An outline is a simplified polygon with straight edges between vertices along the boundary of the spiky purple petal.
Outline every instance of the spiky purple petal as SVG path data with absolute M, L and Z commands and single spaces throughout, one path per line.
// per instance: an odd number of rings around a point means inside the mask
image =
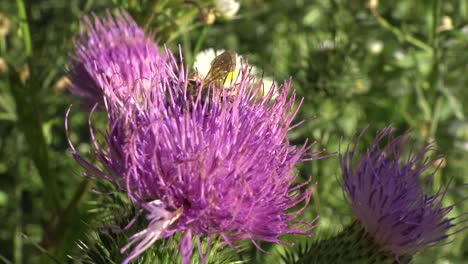
M 353 212 L 366 230 L 383 249 L 397 256 L 411 255 L 424 248 L 438 243 L 447 238 L 447 231 L 453 224 L 453 219 L 447 218 L 447 214 L 452 210 L 453 206 L 443 207 L 442 200 L 448 191 L 447 187 L 441 189 L 433 195 L 427 194 L 425 189 L 437 170 L 438 166 L 423 179 L 424 172 L 433 166 L 438 159 L 430 160 L 425 157 L 431 148 L 430 144 L 414 152 L 408 141 L 408 133 L 394 137 L 394 130 L 391 126 L 380 132 L 370 148 L 355 162 L 354 158 L 357 145 L 362 134 L 358 137 L 353 147 L 340 156 L 340 160 L 344 181 L 344 190 L 351 205 Z M 384 147 L 380 148 L 383 140 L 387 140 Z M 410 151 L 406 159 L 404 157 L 405 151 Z
M 73 40 L 77 50 L 73 56 L 70 70 L 72 81 L 70 90 L 74 94 L 83 98 L 85 103 L 92 106 L 96 103 L 102 103 L 102 95 L 106 93 L 105 89 L 112 89 L 114 93 L 121 94 L 133 89 L 137 86 L 151 87 L 152 78 L 157 67 L 166 60 L 156 45 L 135 22 L 128 13 L 122 11 L 119 16 L 114 17 L 108 11 L 106 19 L 100 19 L 94 15 L 94 23 L 86 16 L 80 24 L 81 34 Z
M 152 82 L 150 89 L 138 86 L 124 97 L 110 93 L 104 97 L 109 123 L 109 130 L 105 138 L 106 146 L 102 148 L 95 141 L 97 158 L 105 169 L 96 176 L 113 182 L 123 189 L 134 202 L 146 210 L 149 223 L 148 228 L 132 236 L 124 251 L 134 246 L 125 262 L 127 262 L 139 255 L 158 239 L 171 236 L 178 231 L 184 233 L 180 246 L 183 263 L 189 263 L 192 252 L 192 237 L 221 235 L 227 244 L 246 239 L 281 243 L 279 236 L 286 234 L 310 234 L 315 219 L 311 221 L 295 220 L 310 201 L 311 187 L 301 193 L 299 187 L 291 187 L 297 175 L 291 173 L 295 164 L 301 161 L 314 159 L 309 149 L 315 144 L 297 147 L 290 145 L 287 136 L 296 113 L 294 109 L 295 93 L 289 96 L 291 81 L 285 82 L 278 97 L 272 101 L 272 93 L 260 100 L 257 96 L 260 86 L 246 66 L 230 89 L 219 89 L 215 87 L 200 87 L 197 96 L 188 91 L 188 80 L 183 68 L 179 66 L 168 50 L 167 55 L 171 63 L 162 65 L 163 69 L 157 74 L 158 82 Z M 77 159 L 89 173 L 96 172 L 81 158 Z M 287 211 L 301 203 L 304 207 L 291 213 Z M 202 93 L 202 88 L 209 92 Z

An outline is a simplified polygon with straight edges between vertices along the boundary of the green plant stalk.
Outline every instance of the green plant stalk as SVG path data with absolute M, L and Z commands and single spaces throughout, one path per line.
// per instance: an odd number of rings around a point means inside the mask
M 23 263 L 22 252 L 23 248 L 22 229 L 22 205 L 21 207 L 22 201 L 22 194 L 21 183 L 22 179 L 21 175 L 26 172 L 22 168 L 26 167 L 25 160 L 20 157 L 16 165 L 16 172 L 17 174 L 15 178 L 15 189 L 14 193 L 15 207 L 15 229 L 13 243 L 13 257 L 14 263 Z
M 415 85 L 416 94 L 417 98 L 417 103 L 419 107 L 423 114 L 424 119 L 425 121 L 429 121 L 432 119 L 431 108 L 424 94 L 423 88 L 419 85 Z
M 440 18 L 440 0 L 433 0 L 432 11 L 432 25 L 431 40 L 431 44 L 433 48 L 436 47 L 437 35 L 437 29 L 439 24 Z
M 83 198 L 89 188 L 91 181 L 86 179 L 81 182 L 81 183 L 76 190 L 70 202 L 61 215 L 55 233 L 55 238 L 58 242 L 65 236 L 65 232 L 70 223 L 72 222 L 75 216 L 78 212 L 79 205 L 80 205 Z
M 205 39 L 209 28 L 209 26 L 205 25 L 202 30 L 202 31 L 199 36 L 196 43 L 193 51 L 193 55 L 196 56 L 198 54 Z
M 4 262 L 6 264 L 13 264 L 13 262 L 11 262 L 11 261 L 7 259 L 3 256 L 0 254 L 0 260 Z
M 1 38 L 0 36 L 0 56 L 3 56 L 1 55 L 6 54 L 6 49 L 7 51 L 6 44 L 6 39 L 3 35 Z
M 52 255 L 44 248 L 35 241 L 31 240 L 31 238 L 26 235 L 27 234 L 22 233 L 22 238 L 26 243 L 27 244 L 33 246 L 36 250 L 42 254 L 40 257 L 39 263 L 50 264 L 54 262 L 54 263 L 58 264 L 62 264 L 64 262 L 60 262 L 56 257 Z
M 11 70 L 9 76 L 12 93 L 16 103 L 16 108 L 19 124 L 24 133 L 29 146 L 32 158 L 38 170 L 45 187 L 45 193 L 46 205 L 55 212 L 60 212 L 60 204 L 56 182 L 56 178 L 54 174 L 50 173 L 49 165 L 48 150 L 42 128 L 42 123 L 38 115 L 41 111 L 39 106 L 36 88 L 32 90 L 29 84 L 34 82 L 28 81 L 24 84 L 15 71 Z M 20 20 L 20 26 L 25 47 L 25 51 L 28 59 L 28 65 L 31 65 L 32 51 L 31 39 L 25 6 L 23 0 L 17 0 L 18 15 Z M 31 73 L 30 80 L 34 77 L 32 68 Z M 14 69 L 12 66 L 10 69 Z
M 436 135 L 439 121 L 440 119 L 440 114 L 442 110 L 442 100 L 443 100 L 442 96 L 438 96 L 434 105 L 433 115 L 432 115 L 429 132 L 430 139 L 434 139 Z
M 430 86 L 431 101 L 433 106 L 429 134 L 430 138 L 433 139 L 435 138 L 437 131 L 438 124 L 440 117 L 440 113 L 442 109 L 442 98 L 443 94 L 441 92 L 438 88 L 442 85 L 440 77 L 440 65 L 438 37 L 438 33 L 437 28 L 439 23 L 440 13 L 440 0 L 433 0 L 432 17 L 432 30 L 431 34 L 432 56 L 432 67 L 428 79 Z
M 11 92 L 15 101 L 18 120 L 18 125 L 24 134 L 29 150 L 29 154 L 35 165 L 44 184 L 44 193 L 46 207 L 54 212 L 60 212 L 60 202 L 56 182 L 56 178 L 54 174 L 50 173 L 49 164 L 49 159 L 47 146 L 42 128 L 42 124 L 37 114 L 41 112 L 38 106 L 37 99 L 33 90 L 28 88 L 28 84 L 23 84 L 17 72 L 13 70 L 10 70 L 9 73 L 9 81 L 11 88 Z M 9 68 L 14 69 L 13 65 L 9 65 Z
M 144 27 L 143 27 L 145 32 L 148 32 L 149 28 L 151 25 L 154 19 L 159 13 L 163 11 L 165 7 L 168 3 L 168 0 L 164 0 L 162 1 L 154 1 L 149 15 L 145 18 L 144 23 Z
M 184 58 L 184 63 L 190 65 L 192 65 L 194 61 L 193 60 L 192 52 L 190 42 L 189 33 L 188 31 L 184 31 L 182 35 L 182 46 Z
M 432 47 L 428 45 L 422 41 L 414 37 L 409 34 L 403 32 L 398 28 L 392 25 L 384 18 L 379 14 L 376 12 L 372 12 L 374 16 L 380 25 L 391 32 L 399 39 L 407 42 L 427 52 L 432 52 Z
M 195 28 L 199 26 L 198 24 L 193 22 L 192 19 L 196 16 L 198 11 L 197 9 L 193 9 L 176 18 L 172 18 L 172 20 L 174 20 L 171 24 L 175 25 L 175 29 L 171 29 L 173 30 L 173 32 L 169 34 L 168 38 L 167 43 L 171 42 L 179 36 L 191 31 Z M 188 24 L 187 21 L 191 21 Z
M 32 54 L 32 47 L 30 33 L 29 26 L 27 20 L 27 16 L 24 3 L 23 0 L 16 0 L 17 5 L 18 9 L 18 13 L 20 24 L 20 28 L 23 34 L 23 39 L 25 47 L 26 54 L 28 58 L 31 58 Z

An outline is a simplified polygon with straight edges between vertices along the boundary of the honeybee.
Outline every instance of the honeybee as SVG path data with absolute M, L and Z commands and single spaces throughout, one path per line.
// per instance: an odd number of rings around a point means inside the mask
M 236 67 L 236 54 L 231 51 L 225 51 L 214 58 L 211 62 L 211 66 L 208 72 L 201 82 L 197 77 L 193 77 L 189 79 L 189 87 L 190 91 L 196 94 L 198 90 L 202 83 L 204 87 L 208 87 L 213 84 L 217 88 L 222 88 L 226 80 L 230 73 L 233 73 Z
M 225 51 L 214 58 L 211 63 L 211 67 L 204 79 L 206 85 L 213 83 L 220 87 L 222 87 L 227 78 L 230 73 L 233 73 L 236 67 L 236 54 L 231 51 Z

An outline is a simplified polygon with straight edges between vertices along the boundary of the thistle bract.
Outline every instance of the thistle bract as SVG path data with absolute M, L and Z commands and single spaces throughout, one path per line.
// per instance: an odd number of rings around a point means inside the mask
M 290 144 L 286 135 L 296 114 L 294 105 L 295 93 L 290 96 L 291 82 L 285 82 L 277 98 L 272 100 L 273 90 L 266 96 L 260 99 L 256 96 L 262 84 L 251 75 L 249 69 L 245 67 L 229 89 L 223 89 L 214 86 L 206 87 L 201 83 L 196 93 L 187 91 L 195 87 L 190 86 L 184 71 L 168 51 L 171 64 L 159 72 L 158 82 L 153 82 L 151 88 L 138 87 L 124 97 L 105 96 L 105 102 L 109 123 L 105 147 L 100 147 L 93 135 L 97 156 L 104 170 L 99 169 L 82 159 L 73 148 L 73 154 L 79 163 L 86 169 L 88 174 L 114 182 L 145 212 L 149 223 L 147 228 L 132 236 L 128 245 L 123 248 L 122 252 L 130 251 L 126 263 L 148 249 L 158 239 L 169 237 L 178 232 L 182 233 L 180 247 L 183 263 L 189 263 L 192 252 L 192 237 L 206 236 L 209 240 L 219 234 L 227 244 L 234 247 L 234 242 L 247 239 L 257 245 L 254 240 L 281 243 L 279 236 L 286 234 L 309 234 L 315 220 L 305 221 L 296 219 L 307 205 L 311 194 L 311 188 L 305 188 L 308 182 L 293 186 L 296 175 L 292 171 L 295 164 L 302 161 L 316 159 L 309 150 L 312 145 L 305 144 L 297 148 Z M 289 210 L 299 204 L 303 205 L 301 209 Z M 199 245 L 200 254 L 203 261 L 204 255 Z
M 112 94 L 124 94 L 138 86 L 150 87 L 156 69 L 166 62 L 166 59 L 153 42 L 126 12 L 122 11 L 120 15 L 115 17 L 108 13 L 106 19 L 100 19 L 94 16 L 94 22 L 88 17 L 84 18 L 80 26 L 81 34 L 74 39 L 76 50 L 72 60 L 70 72 L 72 81 L 70 90 L 74 94 L 84 99 L 86 104 L 93 105 L 98 102 L 102 104 L 102 96 L 107 93 L 106 89 L 111 89 Z
M 355 161 L 353 161 L 360 135 L 353 146 L 340 156 L 340 160 L 344 181 L 344 190 L 354 213 L 361 225 L 372 238 L 373 242 L 379 246 L 381 251 L 388 253 L 396 257 L 405 256 L 411 256 L 418 251 L 427 247 L 435 245 L 448 237 L 447 231 L 455 224 L 452 218 L 447 218 L 447 214 L 452 210 L 453 205 L 444 207 L 442 201 L 448 191 L 447 187 L 441 188 L 433 195 L 428 195 L 427 188 L 437 170 L 438 165 L 423 178 L 423 174 L 432 167 L 433 168 L 438 159 L 430 160 L 426 156 L 431 149 L 430 144 L 415 151 L 408 141 L 408 133 L 394 137 L 394 129 L 390 127 L 380 132 L 369 149 Z M 386 144 L 381 148 L 382 140 L 386 140 Z M 409 154 L 405 155 L 405 151 L 409 151 Z

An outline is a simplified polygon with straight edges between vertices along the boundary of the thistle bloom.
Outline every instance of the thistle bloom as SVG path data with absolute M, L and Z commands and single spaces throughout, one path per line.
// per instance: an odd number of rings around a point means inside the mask
M 70 73 L 72 82 L 70 90 L 74 94 L 82 98 L 91 106 L 98 102 L 102 104 L 102 96 L 107 93 L 106 89 L 110 89 L 119 96 L 138 86 L 149 87 L 155 71 L 155 67 L 167 60 L 152 41 L 151 37 L 145 36 L 144 32 L 126 12 L 122 11 L 120 16 L 114 17 L 108 13 L 106 19 L 100 19 L 94 16 L 94 23 L 86 16 L 80 24 L 81 34 L 73 40 L 76 47 L 76 54 L 72 58 Z
M 309 151 L 313 144 L 296 147 L 289 143 L 287 133 L 297 112 L 294 108 L 295 93 L 288 97 L 288 93 L 291 89 L 291 82 L 285 82 L 278 97 L 272 101 L 273 91 L 261 99 L 256 96 L 261 85 L 245 67 L 233 83 L 233 89 L 220 89 L 216 87 L 199 87 L 197 96 L 186 90 L 195 88 L 188 85 L 188 76 L 168 51 L 171 64 L 160 74 L 171 73 L 158 77 L 160 82 L 153 82 L 151 89 L 129 93 L 127 99 L 109 97 L 105 98 L 110 130 L 105 137 L 106 147 L 100 147 L 92 133 L 98 159 L 104 169 L 100 170 L 80 157 L 72 145 L 72 152 L 77 161 L 87 170 L 87 174 L 111 181 L 121 188 L 145 214 L 149 222 L 147 228 L 132 236 L 128 245 L 122 248 L 122 252 L 132 249 L 125 261 L 127 263 L 149 248 L 156 240 L 169 237 L 177 233 L 182 233 L 180 248 L 183 263 L 189 263 L 192 252 L 192 237 L 196 238 L 202 262 L 208 252 L 201 252 L 200 236 L 207 236 L 209 242 L 216 235 L 220 235 L 228 245 L 233 247 L 236 241 L 248 239 L 257 246 L 256 241 L 283 243 L 278 237 L 285 234 L 298 234 L 309 235 L 315 220 L 307 221 L 297 219 L 310 200 L 311 188 L 302 191 L 308 182 L 292 186 L 297 175 L 291 171 L 297 162 L 316 159 L 313 155 L 319 153 Z M 303 204 L 302 209 L 290 210 L 298 204 Z M 228 95 L 227 90 L 236 90 L 235 94 Z M 201 93 L 206 88 L 209 93 Z
M 356 148 L 361 134 L 352 148 L 348 148 L 345 154 L 339 156 L 344 180 L 344 190 L 354 213 L 361 225 L 381 251 L 398 258 L 411 256 L 418 251 L 437 244 L 451 235 L 446 233 L 454 224 L 454 218 L 447 218 L 447 214 L 451 211 L 454 205 L 443 207 L 442 201 L 448 191 L 447 187 L 439 189 L 434 195 L 427 194 L 425 188 L 431 181 L 438 167 L 425 178 L 421 176 L 440 159 L 428 160 L 425 155 L 431 150 L 430 144 L 414 152 L 408 141 L 408 133 L 394 137 L 394 128 L 388 127 L 380 132 L 370 148 L 353 165 Z M 379 148 L 385 138 L 386 142 L 385 147 Z M 403 157 L 405 151 L 410 151 L 407 157 Z

